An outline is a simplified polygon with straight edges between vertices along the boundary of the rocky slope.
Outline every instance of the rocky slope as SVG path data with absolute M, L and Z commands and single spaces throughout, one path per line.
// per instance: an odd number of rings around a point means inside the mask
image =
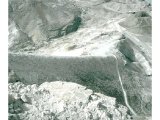
M 104 120 L 108 120 L 112 119 L 117 120 L 121 119 L 124 120 L 129 119 L 132 117 L 131 116 L 127 114 L 127 108 L 124 106 L 117 103 L 115 98 L 105 96 L 105 95 L 98 93 L 94 93 L 93 91 L 82 86 L 74 83 L 62 82 L 56 81 L 58 82 L 52 82 L 48 83 L 46 82 L 38 86 L 36 84 L 30 85 L 27 86 L 22 83 L 18 82 L 14 84 L 10 83 L 9 86 L 9 112 L 10 114 L 9 119 L 11 120 L 15 119 L 32 120 L 36 119 L 39 120 L 50 120 L 48 119 L 57 120 L 66 120 L 64 119 L 73 120 L 90 120 L 95 119 Z
M 152 46 L 151 35 L 152 21 L 151 6 L 148 2 L 141 0 L 61 0 L 9 0 L 9 85 L 9 100 L 11 99 L 11 103 L 9 102 L 9 107 L 13 107 L 17 100 L 20 102 L 18 108 L 21 112 L 15 112 L 14 108 L 9 108 L 9 113 L 10 119 L 33 119 L 39 117 L 42 119 L 58 119 L 62 120 L 67 119 L 79 119 L 77 120 L 86 119 L 115 120 L 128 119 L 143 120 L 150 119 L 151 113 L 152 97 L 151 93 L 152 59 Z M 73 99 L 68 99 L 71 104 L 66 107 L 67 102 L 62 99 L 62 96 L 70 96 L 70 91 L 72 91 Z M 62 112 L 55 112 L 60 109 L 55 107 L 54 111 L 49 111 L 56 106 L 62 106 L 67 108 Z M 27 96 L 31 99 L 32 103 L 26 103 L 21 98 L 21 96 Z M 101 93 L 97 99 L 97 95 L 93 95 L 94 99 L 91 103 L 89 99 L 93 93 Z M 102 99 L 106 99 L 110 107 L 111 105 L 111 111 L 107 111 L 110 109 Z M 83 107 L 78 106 L 79 102 L 85 102 L 88 101 Z M 46 101 L 47 99 L 55 99 L 56 103 L 52 101 Z M 99 103 L 103 106 L 104 110 L 98 107 Z M 118 104 L 123 107 L 123 110 L 119 110 Z M 46 112 L 43 107 L 48 107 Z M 40 88 L 46 89 L 40 92 Z M 76 105 L 76 111 L 72 110 Z M 59 96 L 64 92 L 65 92 L 59 99 Z M 31 92 L 26 92 L 27 88 Z M 79 96 L 79 92 L 84 95 Z M 59 88 L 59 92 L 55 90 Z M 22 95 L 21 91 L 25 91 Z M 16 98 L 17 93 L 19 97 Z M 51 87 L 53 89 L 47 89 Z M 56 96 L 53 98 L 52 95 Z M 72 88 L 67 88 L 69 86 Z M 41 93 L 36 93 L 36 91 Z M 36 101 L 39 103 L 34 103 Z

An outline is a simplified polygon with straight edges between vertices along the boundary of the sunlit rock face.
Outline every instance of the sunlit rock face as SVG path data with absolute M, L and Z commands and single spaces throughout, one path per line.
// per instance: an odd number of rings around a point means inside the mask
M 18 82 L 13 84 L 14 83 L 9 83 L 9 110 L 10 114 L 9 119 L 21 119 L 26 120 L 30 119 L 31 120 L 36 119 L 40 120 L 41 119 L 47 119 L 45 120 L 53 119 L 64 120 L 67 118 L 71 120 L 80 119 L 86 120 L 93 119 L 110 119 L 119 120 L 119 118 L 123 119 L 124 120 L 131 117 L 127 112 L 127 107 L 124 106 L 118 103 L 115 98 L 109 97 L 99 93 L 93 93 L 93 91 L 83 86 L 74 83 L 57 81 L 58 82 L 52 82 L 48 83 L 46 82 L 38 86 L 36 84 L 30 85 L 27 86 L 22 83 Z M 14 115 L 16 113 L 19 115 Z
M 151 115 L 152 97 L 151 90 L 152 68 L 152 42 L 151 38 L 152 34 L 152 22 L 151 5 L 147 2 L 143 0 L 58 0 L 9 0 L 9 84 L 10 88 L 9 95 L 11 100 L 16 102 L 9 106 L 13 106 L 18 103 L 20 104 L 17 109 L 15 106 L 15 113 L 11 108 L 10 118 L 22 119 L 27 116 L 28 119 L 33 119 L 37 115 L 47 120 L 52 119 L 58 119 L 63 120 L 70 116 L 69 120 L 74 119 L 80 120 L 83 119 L 98 119 L 92 113 L 95 108 L 98 117 L 102 111 L 96 106 L 99 106 L 98 102 L 94 101 L 81 108 L 76 108 L 81 111 L 72 118 L 71 116 L 73 112 L 69 106 L 68 111 L 64 112 L 58 117 L 61 112 L 50 111 L 43 114 L 43 111 L 38 112 L 37 110 L 30 111 L 37 104 L 30 102 L 34 99 L 33 95 L 36 89 L 41 93 L 40 98 L 45 103 L 45 99 L 44 95 L 46 91 L 39 91 L 39 87 L 30 87 L 34 84 L 42 86 L 46 89 L 52 84 L 53 89 L 48 90 L 53 93 L 57 99 L 58 92 L 55 93 L 56 85 L 60 85 L 58 89 L 60 92 L 65 91 L 66 96 L 69 94 L 63 86 L 67 86 L 69 81 L 71 86 L 76 86 L 73 90 L 75 100 L 69 99 L 70 103 L 79 98 L 81 103 L 89 99 L 88 97 L 81 98 L 77 92 L 77 86 L 82 86 L 94 92 L 102 93 L 106 97 L 110 97 L 113 99 L 108 99 L 108 102 L 116 99 L 117 103 L 110 106 L 117 108 L 116 104 L 121 104 L 125 111 L 115 112 L 110 112 L 106 110 L 105 105 L 102 105 L 106 112 L 100 120 L 106 119 L 110 120 L 131 119 L 139 120 L 144 119 L 150 119 Z M 21 91 L 18 87 L 19 85 L 23 91 L 30 89 L 32 93 L 24 92 L 22 98 L 24 101 L 16 97 L 15 93 L 13 92 L 15 88 L 21 97 Z M 135 111 L 136 115 L 132 113 L 125 101 L 123 89 L 126 92 L 129 105 Z M 60 108 L 56 107 L 57 111 L 62 107 L 66 106 L 60 102 L 56 101 L 57 103 L 46 103 L 50 106 L 61 106 Z M 23 105 L 27 103 L 28 113 L 23 114 Z M 83 95 L 87 92 L 87 96 L 93 94 L 85 90 L 80 90 Z M 86 116 L 79 113 L 83 114 L 87 108 Z M 31 101 L 26 97 L 24 97 L 25 95 L 32 99 Z M 43 109 L 38 104 L 37 108 Z M 36 111 L 36 114 L 30 115 Z M 122 82 L 122 86 L 120 82 L 120 78 Z M 57 83 L 52 81 L 60 81 Z M 40 93 L 36 93 L 37 97 Z M 48 97 L 51 97 L 49 92 Z

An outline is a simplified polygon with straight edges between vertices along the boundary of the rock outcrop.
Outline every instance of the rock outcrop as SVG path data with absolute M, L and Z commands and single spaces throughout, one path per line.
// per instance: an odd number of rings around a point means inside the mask
M 51 119 L 66 120 L 64 119 L 72 120 L 79 119 L 77 120 L 84 119 L 82 120 L 97 119 L 101 119 L 99 120 L 108 119 L 120 120 L 119 119 L 125 120 L 130 118 L 131 117 L 127 112 L 127 107 L 117 103 L 115 98 L 109 97 L 99 93 L 95 93 L 91 90 L 86 88 L 86 87 L 73 83 L 65 82 L 60 82 L 56 82 L 44 83 L 39 86 L 33 85 L 23 85 L 25 84 L 19 82 L 15 83 L 10 83 L 9 86 L 9 111 L 10 115 L 9 118 L 10 120 L 15 119 L 21 119 L 26 120 L 30 119 L 31 120 L 35 119 L 39 120 L 43 119 L 47 120 Z M 15 116 L 16 112 L 19 115 Z

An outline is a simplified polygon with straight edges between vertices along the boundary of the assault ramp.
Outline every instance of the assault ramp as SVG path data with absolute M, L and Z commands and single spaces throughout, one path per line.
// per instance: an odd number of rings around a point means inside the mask
M 90 81 L 96 79 L 100 79 L 105 81 L 108 80 L 112 81 L 118 78 L 116 71 L 115 58 L 112 56 L 105 56 L 107 57 L 97 56 L 73 57 L 51 56 L 24 54 L 19 54 L 9 53 L 9 68 L 13 70 L 20 78 L 22 78 L 24 83 L 31 84 L 37 83 L 40 84 L 46 81 L 53 81 L 60 80 L 76 82 L 81 83 L 81 82 Z

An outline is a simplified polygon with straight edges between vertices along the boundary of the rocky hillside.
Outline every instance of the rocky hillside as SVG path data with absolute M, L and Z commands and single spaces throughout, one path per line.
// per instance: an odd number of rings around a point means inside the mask
M 9 10 L 9 43 L 8 47 L 9 51 L 9 119 L 13 120 L 22 119 L 28 119 L 32 120 L 36 119 L 49 120 L 96 120 L 131 120 L 129 119 L 142 120 L 151 119 L 152 93 L 151 94 L 152 68 L 152 22 L 151 3 L 143 0 L 56 0 L 9 0 L 8 6 Z
M 38 86 L 36 84 L 30 85 L 27 86 L 19 82 L 18 82 L 14 84 L 10 83 L 9 86 L 9 119 L 11 120 L 15 119 L 32 120 L 36 119 L 39 120 L 63 120 L 67 119 L 74 120 L 78 119 L 79 120 L 90 120 L 94 119 L 94 120 L 98 119 L 107 120 L 112 119 L 116 120 L 123 119 L 129 119 L 132 117 L 131 116 L 127 114 L 127 108 L 124 106 L 117 103 L 115 98 L 105 96 L 105 95 L 99 93 L 95 93 L 91 90 L 77 84 L 73 83 L 64 82 L 60 82 L 56 81 L 58 82 L 52 82 L 48 83 L 46 82 Z

